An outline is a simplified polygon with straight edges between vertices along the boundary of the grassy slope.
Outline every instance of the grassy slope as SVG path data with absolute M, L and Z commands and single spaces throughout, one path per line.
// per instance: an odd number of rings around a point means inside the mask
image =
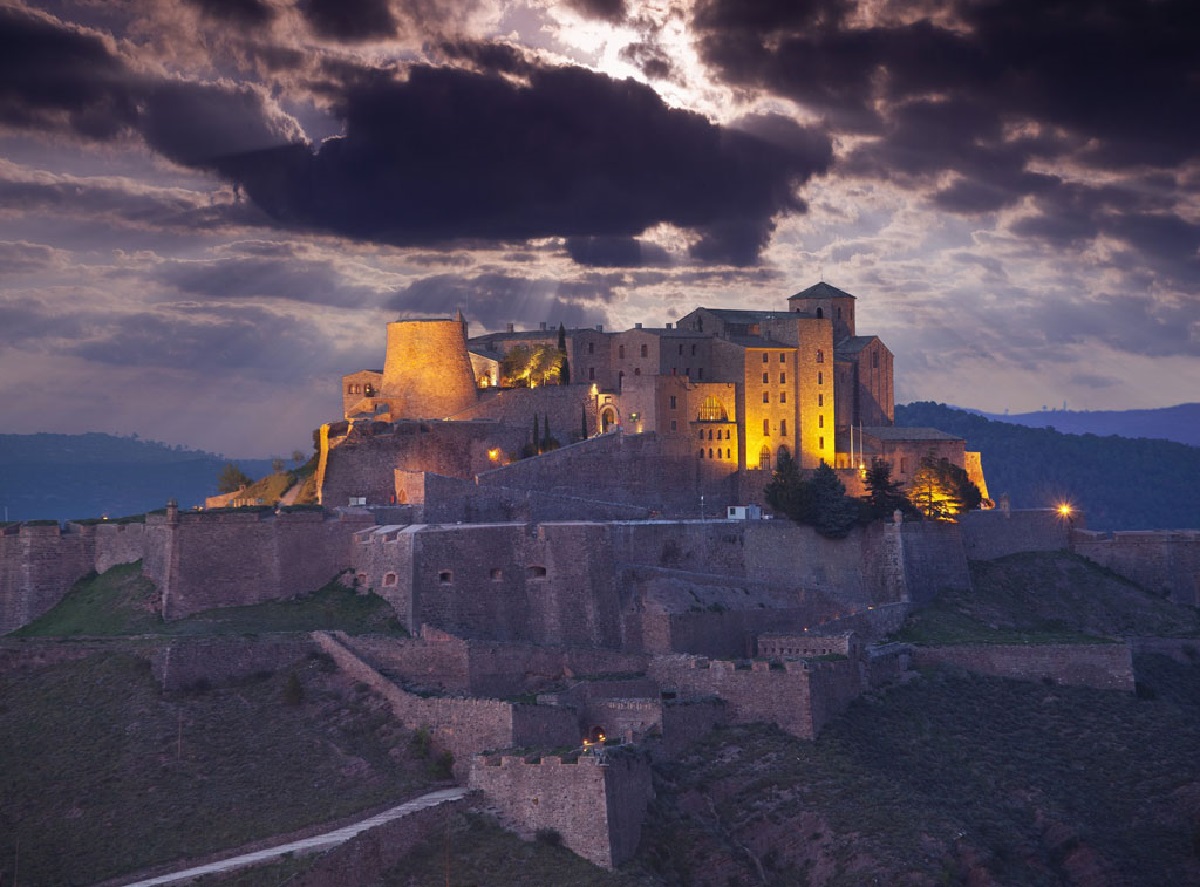
M 973 870 L 986 869 L 996 884 L 1031 885 L 1085 882 L 1142 885 L 1197 883 L 1200 878 L 1200 824 L 1194 817 L 1200 798 L 1200 712 L 1195 707 L 1082 688 L 1066 688 L 935 671 L 904 686 L 860 699 L 814 743 L 799 741 L 768 727 L 737 727 L 719 731 L 678 764 L 663 768 L 654 813 L 634 867 L 669 884 L 727 885 L 757 883 L 754 854 L 771 884 L 893 884 L 965 883 Z M 1191 666 L 1190 680 L 1200 680 L 1200 669 Z
M 141 576 L 141 562 L 115 567 L 103 574 L 80 580 L 59 604 L 38 619 L 13 633 L 14 637 L 102 636 L 152 634 L 180 636 L 305 631 L 320 629 L 339 629 L 352 633 L 404 633 L 388 603 L 374 594 L 360 595 L 335 583 L 296 599 L 242 607 L 211 610 L 185 619 L 163 623 L 153 608 L 156 595 L 153 583 Z
M 115 653 L 28 673 L 0 676 L 0 835 L 0 883 L 11 884 L 15 842 L 19 840 L 21 884 L 86 884 L 153 864 L 244 844 L 251 840 L 325 821 L 426 790 L 432 781 L 428 761 L 415 754 L 410 735 L 395 726 L 383 702 L 337 675 L 319 658 L 302 659 L 295 667 L 305 692 L 300 706 L 286 705 L 283 691 L 290 671 L 199 694 L 161 695 L 143 660 Z
M 928 644 L 983 642 L 990 643 L 1085 642 L 1123 636 L 1200 636 L 1200 615 L 1196 610 L 1171 603 L 1081 557 L 1064 552 L 1020 553 L 996 560 L 971 563 L 973 592 L 943 590 L 929 607 L 913 614 L 895 639 Z

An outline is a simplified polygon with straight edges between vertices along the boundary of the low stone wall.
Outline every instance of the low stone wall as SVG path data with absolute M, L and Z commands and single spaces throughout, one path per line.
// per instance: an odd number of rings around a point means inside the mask
M 321 856 L 310 870 L 285 882 L 291 887 L 343 887 L 348 884 L 371 884 L 377 882 L 384 872 L 398 864 L 404 857 L 438 830 L 444 829 L 447 819 L 470 805 L 468 799 L 444 802 L 436 806 L 416 811 L 364 832 Z
M 1133 692 L 1135 686 L 1130 647 L 1124 643 L 1083 644 L 997 645 L 979 644 L 916 648 L 915 662 L 919 665 L 945 664 L 988 675 L 1026 680 L 1048 680 L 1054 683 Z
M 150 657 L 155 676 L 164 690 L 178 690 L 205 683 L 218 684 L 288 667 L 318 648 L 308 636 L 282 635 L 278 636 L 181 639 L 161 642 Z
M 653 795 L 650 767 L 644 756 L 632 750 L 621 749 L 601 756 L 584 755 L 574 764 L 551 755 L 532 762 L 520 757 L 476 758 L 471 769 L 470 787 L 482 790 L 505 822 L 527 836 L 547 828 L 557 832 L 569 849 L 599 866 L 612 869 L 633 856 L 637 847 L 647 806 Z

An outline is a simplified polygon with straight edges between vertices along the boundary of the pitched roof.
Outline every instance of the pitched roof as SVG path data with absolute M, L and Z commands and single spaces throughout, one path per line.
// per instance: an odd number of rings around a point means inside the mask
M 846 298 L 855 299 L 856 297 L 822 281 L 789 297 L 789 302 L 793 300 L 823 299 L 836 298 Z
M 893 441 L 963 441 L 963 438 L 934 428 L 922 427 L 871 426 L 861 428 L 863 435 L 872 436 L 880 440 Z
M 840 340 L 835 346 L 835 355 L 852 355 L 856 354 L 879 337 L 872 335 L 870 336 L 853 336 Z

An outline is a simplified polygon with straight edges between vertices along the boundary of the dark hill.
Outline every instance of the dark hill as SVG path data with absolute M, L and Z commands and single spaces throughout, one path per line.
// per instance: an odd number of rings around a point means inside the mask
M 1200 403 L 1188 403 L 1160 409 L 1105 411 L 1046 410 L 1020 414 L 1003 415 L 979 413 L 987 418 L 1002 422 L 1037 428 L 1051 428 L 1069 434 L 1115 435 L 1130 438 L 1151 438 L 1168 440 L 1200 447 Z
M 62 520 L 110 515 L 116 517 L 161 508 L 168 498 L 176 498 L 183 509 L 202 503 L 205 497 L 216 494 L 217 475 L 227 460 L 220 455 L 155 442 L 98 433 L 76 434 L 0 435 L 0 513 L 7 520 L 49 519 Z M 269 459 L 233 460 L 252 478 L 269 473 L 272 465 Z
M 920 402 L 896 407 L 896 425 L 910 427 L 932 426 L 967 439 L 968 449 L 983 451 L 983 467 L 993 499 L 1007 492 L 1014 508 L 1042 508 L 1067 500 L 1084 510 L 1089 529 L 1116 530 L 1200 527 L 1200 448 L 1162 440 L 1063 434 L 1053 429 L 1024 427 L 996 421 L 938 403 Z

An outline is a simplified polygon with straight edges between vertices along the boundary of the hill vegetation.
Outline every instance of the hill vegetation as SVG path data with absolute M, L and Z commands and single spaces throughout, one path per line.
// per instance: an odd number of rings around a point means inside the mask
M 1067 434 L 1093 434 L 1103 436 L 1113 435 L 1131 438 L 1149 438 L 1169 440 L 1194 446 L 1200 446 L 1200 403 L 1188 403 L 1159 409 L 1108 411 L 1045 410 L 1020 414 L 1004 415 L 980 413 L 987 418 L 1001 422 L 1037 428 L 1051 428 Z
M 202 504 L 205 498 L 217 494 L 217 477 L 227 460 L 215 454 L 129 437 L 120 437 L 95 432 L 77 435 L 50 434 L 0 435 L 0 508 L 7 509 L 7 520 L 51 519 L 56 520 L 135 514 L 162 508 L 168 498 L 175 497 L 183 509 Z M 235 460 L 240 468 L 254 478 L 272 472 L 271 459 Z
M 1200 448 L 1159 440 L 1071 435 L 1044 428 L 1028 428 L 996 421 L 940 404 L 924 402 L 896 406 L 896 425 L 908 427 L 934 427 L 966 438 L 968 449 L 982 451 L 984 471 L 993 500 L 1007 492 L 1013 508 L 1042 508 L 1067 500 L 1084 511 L 1089 529 L 1116 530 L 1168 528 L 1200 528 Z

